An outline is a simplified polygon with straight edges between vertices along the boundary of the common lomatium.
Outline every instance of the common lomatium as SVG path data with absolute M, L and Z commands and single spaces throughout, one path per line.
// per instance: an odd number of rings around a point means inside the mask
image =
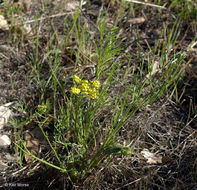
M 71 90 L 72 93 L 75 94 L 79 94 L 80 93 L 80 89 L 76 88 L 77 87 L 72 87 Z
M 89 84 L 88 80 L 82 80 L 77 76 L 75 74 L 73 78 L 76 84 L 75 86 L 71 88 L 71 92 L 74 94 L 78 94 L 82 93 L 81 94 L 86 96 L 87 97 L 91 97 L 89 98 L 96 99 L 98 97 L 99 93 L 98 89 L 100 88 L 100 82 L 98 80 L 90 81 L 90 82 Z
M 75 74 L 73 78 L 75 82 L 79 84 L 81 81 L 81 79 L 76 75 Z
M 91 80 L 92 86 L 93 87 L 97 89 L 100 88 L 100 82 L 96 80 L 92 81 Z

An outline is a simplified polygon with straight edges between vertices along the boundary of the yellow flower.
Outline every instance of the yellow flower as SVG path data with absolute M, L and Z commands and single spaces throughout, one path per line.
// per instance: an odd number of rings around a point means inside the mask
M 44 114 L 47 110 L 47 106 L 45 105 L 38 105 L 38 111 L 40 112 L 44 112 Z
M 99 93 L 98 89 L 101 87 L 99 86 L 101 86 L 99 81 L 98 80 L 90 81 L 90 82 L 89 84 L 88 80 L 82 80 L 77 76 L 75 74 L 73 78 L 76 83 L 77 83 L 77 87 L 73 87 L 71 88 L 71 92 L 74 94 L 79 94 L 81 93 L 83 95 L 87 95 L 84 97 L 89 97 L 93 99 L 96 99 L 98 97 Z
M 73 77 L 75 82 L 78 83 L 82 82 L 81 81 L 81 80 L 77 75 L 73 75 L 75 76 Z
M 97 98 L 97 95 L 96 94 L 92 94 L 91 93 L 90 98 L 95 99 Z
M 75 94 L 79 94 L 80 93 L 80 89 L 75 87 L 72 87 L 71 90 L 72 93 Z
M 80 89 L 82 94 L 87 94 L 85 95 L 89 94 L 89 92 L 91 89 L 90 85 L 87 80 L 83 80 L 80 85 L 79 88 Z
M 88 81 L 89 80 L 82 80 L 81 83 L 84 84 L 89 84 Z
M 98 88 L 96 89 L 100 88 L 100 82 L 97 80 L 95 80 L 90 83 L 92 83 L 92 87 L 94 88 Z
M 94 88 L 90 90 L 90 98 L 95 99 L 98 97 L 99 93 L 97 89 L 95 88 Z
M 86 95 L 90 94 L 89 93 L 88 91 L 82 91 L 81 94 Z

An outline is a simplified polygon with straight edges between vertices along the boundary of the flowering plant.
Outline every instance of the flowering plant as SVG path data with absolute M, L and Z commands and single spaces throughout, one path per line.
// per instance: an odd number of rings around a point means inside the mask
M 71 88 L 71 92 L 74 94 L 81 94 L 85 96 L 85 97 L 89 97 L 93 99 L 96 99 L 98 97 L 99 93 L 100 83 L 98 80 L 94 80 L 89 82 L 88 80 L 81 80 L 78 76 L 74 75 L 73 79 L 75 83 L 75 85 Z

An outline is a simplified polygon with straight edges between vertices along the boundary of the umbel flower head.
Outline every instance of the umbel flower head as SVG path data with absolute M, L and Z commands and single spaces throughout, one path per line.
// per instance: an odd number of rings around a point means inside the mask
M 75 74 L 73 78 L 75 82 L 79 84 L 81 81 L 81 79 L 76 75 Z
M 92 83 L 92 87 L 96 88 L 96 89 L 100 88 L 100 82 L 96 80 L 95 80 L 90 83 Z
M 77 87 L 72 87 L 71 90 L 72 93 L 75 94 L 79 94 L 80 93 L 80 89 L 76 88 Z
M 71 88 L 71 92 L 74 94 L 80 94 L 86 96 L 84 97 L 89 97 L 93 99 L 96 99 L 98 97 L 99 93 L 98 89 L 100 88 L 100 82 L 98 80 L 90 81 L 90 82 L 87 80 L 81 80 L 78 76 L 74 75 L 73 78 L 74 82 L 75 80 L 76 85 Z

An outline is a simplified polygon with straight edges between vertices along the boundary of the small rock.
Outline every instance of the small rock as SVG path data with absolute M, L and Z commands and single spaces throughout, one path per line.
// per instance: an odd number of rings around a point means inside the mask
M 7 21 L 2 14 L 1 16 L 0 14 L 0 29 L 4 31 L 5 31 L 9 30 L 9 26 Z
M 7 148 L 11 143 L 11 142 L 10 138 L 6 135 L 2 135 L 0 138 L 0 148 Z
M 8 121 L 9 117 L 11 116 L 12 112 L 12 111 L 7 107 L 11 105 L 11 103 L 6 103 L 8 104 L 5 104 L 1 106 L 0 107 L 0 131 Z

